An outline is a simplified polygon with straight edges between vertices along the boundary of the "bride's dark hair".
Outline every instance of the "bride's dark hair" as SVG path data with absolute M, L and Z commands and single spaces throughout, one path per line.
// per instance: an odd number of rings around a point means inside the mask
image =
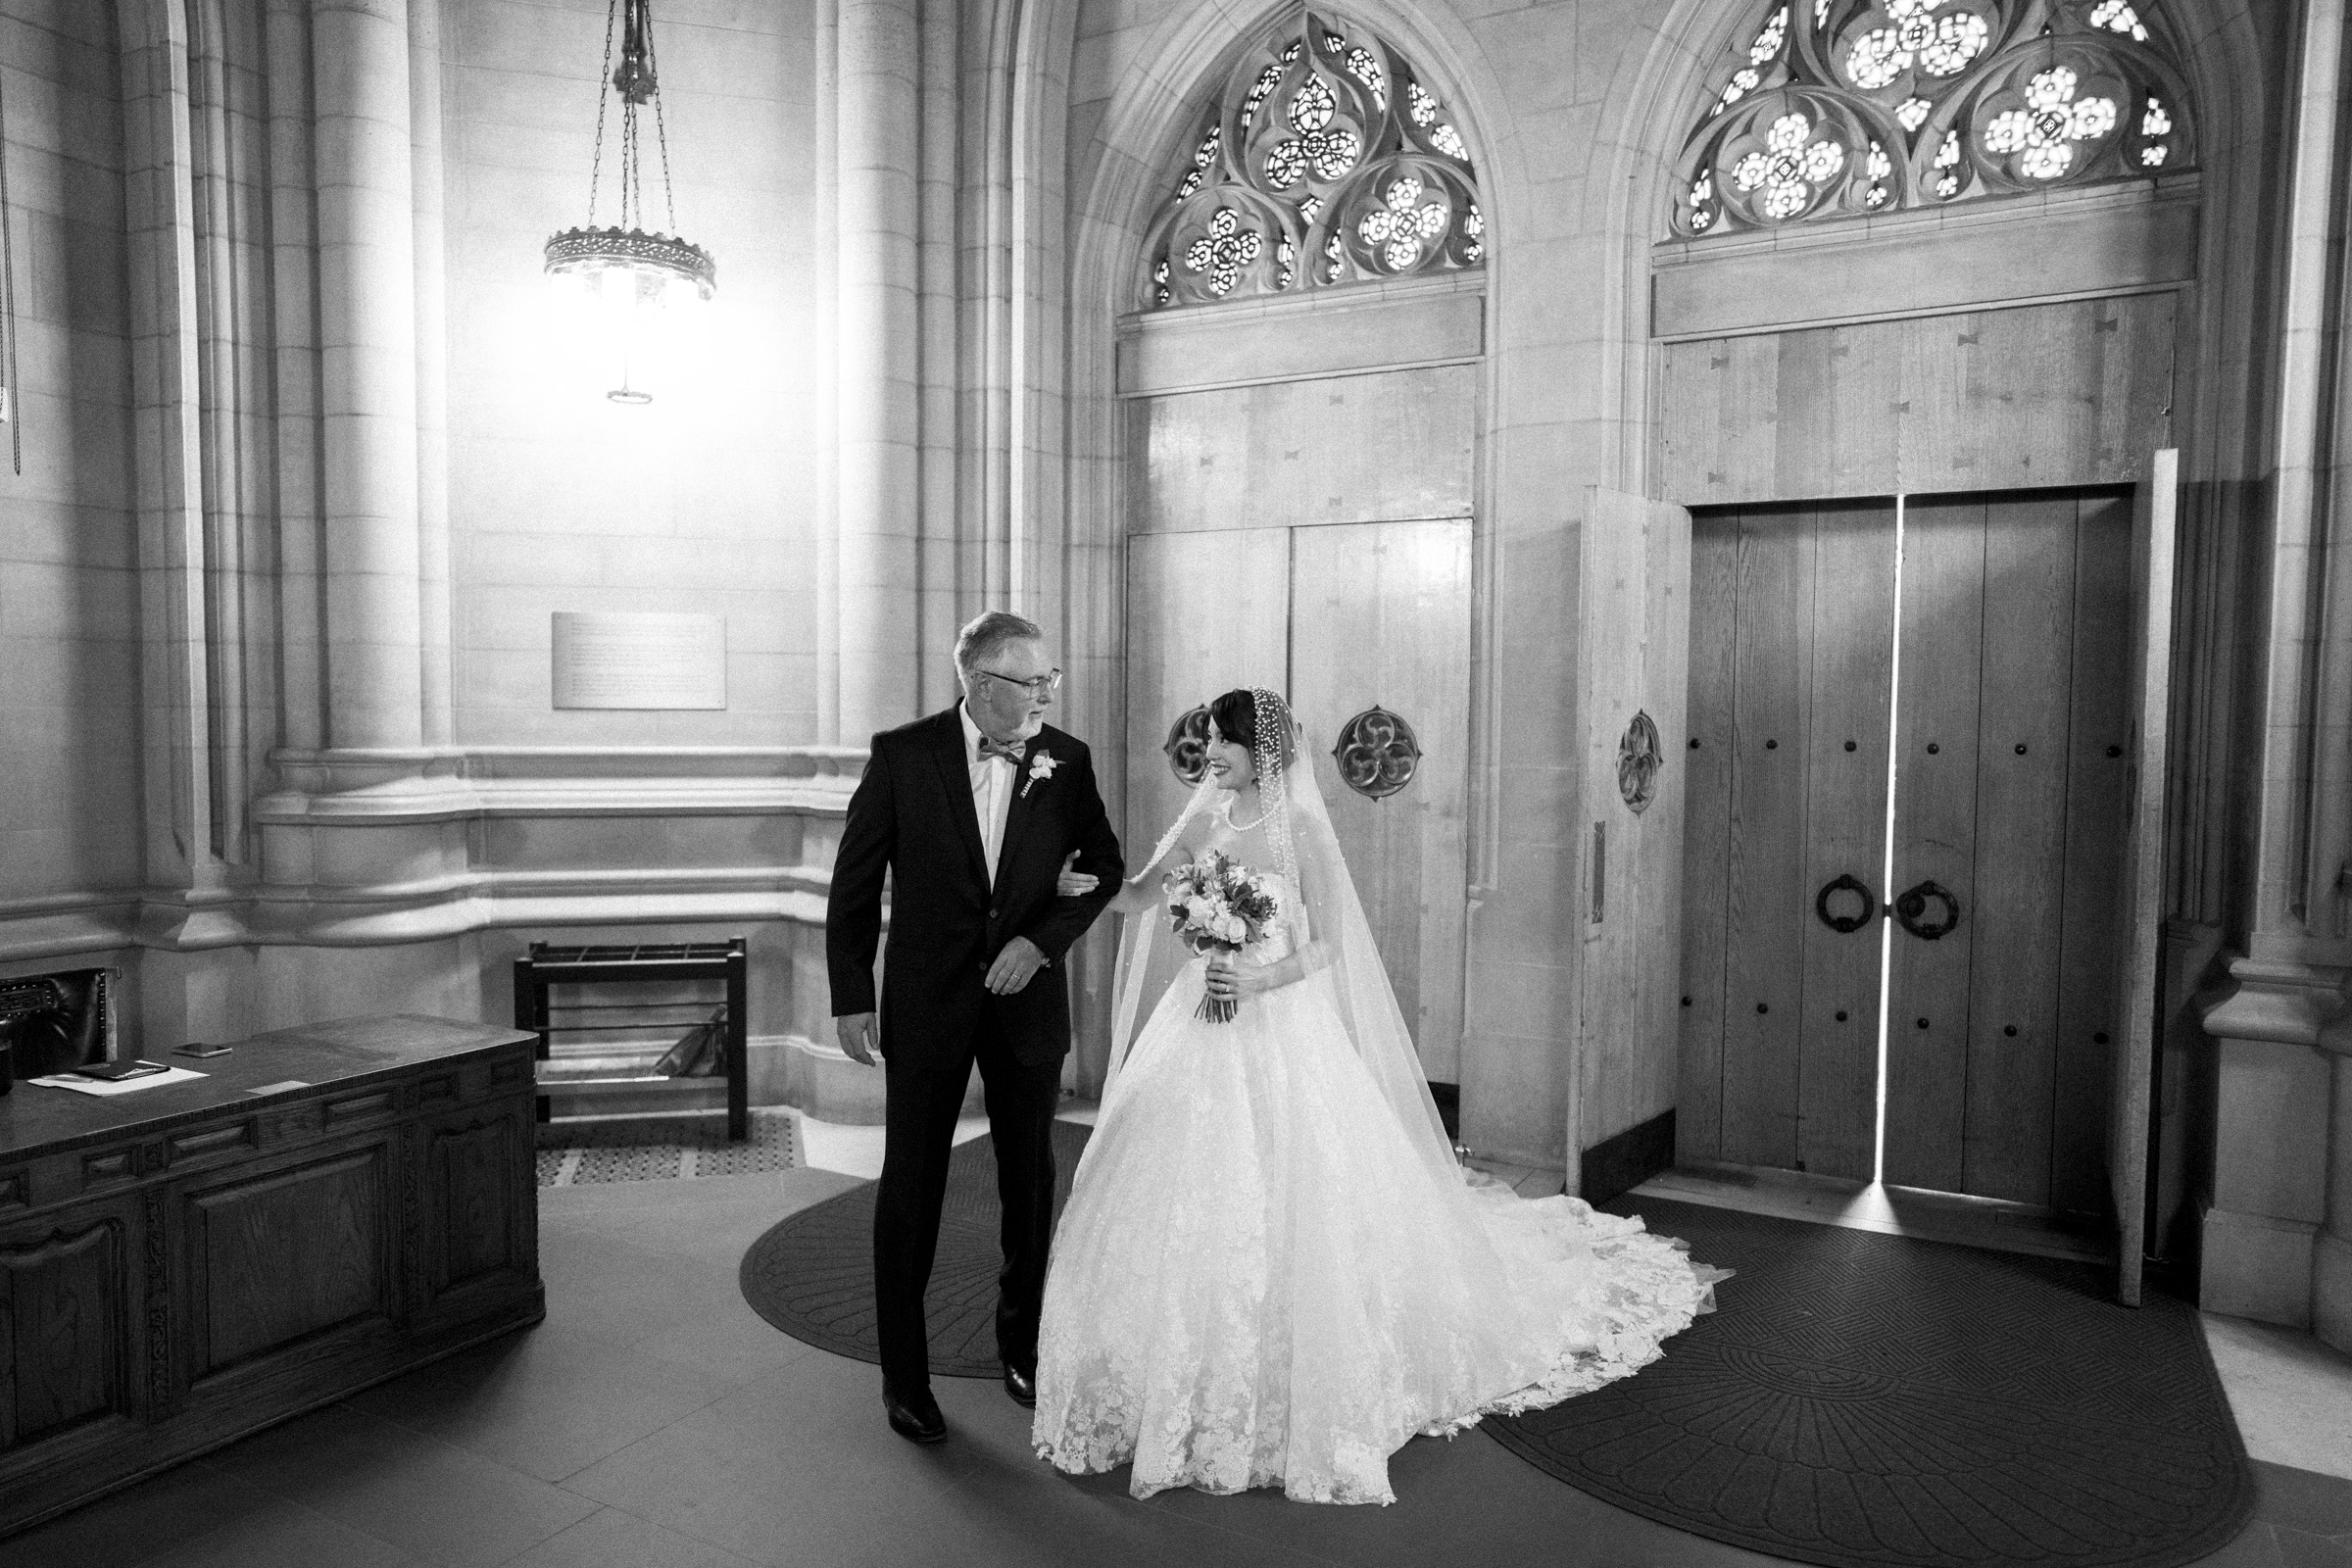
M 1229 691 L 1212 700 L 1208 707 L 1209 715 L 1218 733 L 1228 741 L 1254 749 L 1258 733 L 1256 700 L 1251 689 L 1243 688 Z M 1277 715 L 1277 760 L 1286 770 L 1294 760 L 1295 750 L 1287 710 Z

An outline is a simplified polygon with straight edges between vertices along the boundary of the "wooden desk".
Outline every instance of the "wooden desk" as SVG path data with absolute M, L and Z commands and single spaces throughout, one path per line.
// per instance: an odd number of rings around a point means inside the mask
M 544 1317 L 537 1264 L 532 1035 L 417 1015 L 347 1020 L 263 1035 L 206 1061 L 165 1055 L 209 1077 L 106 1099 L 21 1084 L 0 1102 L 0 1537 L 140 1477 L 416 1365 Z

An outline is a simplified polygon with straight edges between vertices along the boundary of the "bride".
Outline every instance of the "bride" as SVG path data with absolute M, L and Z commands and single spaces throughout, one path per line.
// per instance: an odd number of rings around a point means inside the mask
M 1718 1271 L 1690 1262 L 1679 1245 L 1566 1196 L 1526 1202 L 1496 1182 L 1475 1186 L 1454 1161 L 1286 705 L 1262 688 L 1217 698 L 1208 776 L 1114 905 L 1127 913 L 1110 1078 L 1054 1245 L 1043 1311 L 1033 1438 L 1040 1455 L 1070 1474 L 1131 1465 L 1134 1496 L 1186 1486 L 1220 1494 L 1279 1485 L 1293 1499 L 1391 1503 L 1388 1457 L 1417 1434 L 1454 1434 L 1488 1413 L 1540 1408 L 1637 1371 L 1710 1302 Z M 1275 891 L 1276 916 L 1242 954 L 1185 960 L 1155 888 L 1162 872 L 1213 850 L 1245 864 Z M 1201 1016 L 1204 999 L 1233 1003 L 1231 1022 Z M 1133 1024 L 1152 990 L 1159 992 L 1139 1034 Z

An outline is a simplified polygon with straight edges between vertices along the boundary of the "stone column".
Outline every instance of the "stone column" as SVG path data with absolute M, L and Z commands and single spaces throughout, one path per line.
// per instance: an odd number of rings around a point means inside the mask
M 837 134 L 838 176 L 837 497 L 838 738 L 851 744 L 915 715 L 919 647 L 918 261 L 921 71 L 916 0 L 841 0 L 838 16 Z
M 418 467 L 419 609 L 422 740 L 430 747 L 453 743 L 453 613 L 447 443 L 447 364 L 445 207 L 442 86 L 442 0 L 410 0 L 412 164 L 416 295 L 415 325 Z
M 202 397 L 188 15 L 183 5 L 122 6 L 122 63 L 134 478 L 136 484 L 140 591 L 144 837 L 147 880 L 155 887 L 213 891 L 224 884 L 223 867 L 210 850 L 214 805 L 205 561 Z
M 2322 1035 L 2322 1044 L 2330 1054 L 2333 1087 L 2325 1223 L 2315 1241 L 2313 1270 L 2313 1328 L 2318 1337 L 2337 1349 L 2352 1355 L 2352 1020 L 2339 1020 Z
M 2345 0 L 2314 0 L 2308 9 L 2292 110 L 2284 281 L 2278 312 L 2277 424 L 2264 676 L 2261 778 L 2248 803 L 2257 828 L 2253 918 L 2246 953 L 2229 966 L 2233 987 L 2204 1012 L 2216 1058 L 2213 1188 L 2201 1220 L 2200 1304 L 2208 1309 L 2314 1330 L 2341 1348 L 2352 1348 L 2352 1107 L 2344 1102 L 2352 1039 L 2346 993 L 2352 950 L 2337 925 L 2335 882 L 2344 773 L 2340 766 L 2307 771 L 2307 758 L 2341 745 L 2345 727 L 2320 672 L 2342 684 L 2341 643 L 2352 636 L 2352 608 L 2324 593 L 2328 479 L 2352 450 L 2352 424 L 2329 395 L 2329 376 L 2344 353 L 2335 318 L 2352 283 L 2333 238 L 2340 233 L 2345 172 L 2338 154 Z
M 328 746 L 335 748 L 415 749 L 422 740 L 415 217 L 412 180 L 410 49 L 407 0 L 312 0 L 321 385 Z

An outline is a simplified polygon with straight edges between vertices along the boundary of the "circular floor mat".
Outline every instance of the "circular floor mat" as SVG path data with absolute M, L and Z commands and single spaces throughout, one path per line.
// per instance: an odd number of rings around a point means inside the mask
M 1690 1243 L 1693 1258 L 1738 1270 L 1717 1292 L 1719 1308 L 1666 1345 L 1664 1358 L 1632 1377 L 1547 1410 L 1485 1423 L 1486 1430 L 1532 1464 L 1612 1504 L 1698 1535 L 1787 1558 L 1843 1568 L 1965 1568 L 2064 1562 L 2072 1568 L 2171 1568 L 2212 1553 L 2240 1531 L 2255 1501 L 2251 1471 L 2193 1308 L 2154 1293 L 2138 1310 L 2114 1303 L 2108 1269 L 1646 1199 L 1609 1203 Z
M 738 1281 L 747 1301 L 763 1319 L 790 1336 L 846 1357 L 879 1364 L 872 1286 L 872 1235 L 875 1184 L 868 1182 L 784 1219 L 755 1242 L 742 1260 Z M 933 1375 L 993 1379 L 1002 1376 L 995 1336 L 996 1277 L 1002 1262 L 993 1145 L 985 1136 L 960 1145 L 952 1156 L 936 1259 L 925 1300 Z M 1065 1200 L 1090 1129 L 1057 1120 L 1053 1131 L 1056 1169 L 1055 1214 Z

